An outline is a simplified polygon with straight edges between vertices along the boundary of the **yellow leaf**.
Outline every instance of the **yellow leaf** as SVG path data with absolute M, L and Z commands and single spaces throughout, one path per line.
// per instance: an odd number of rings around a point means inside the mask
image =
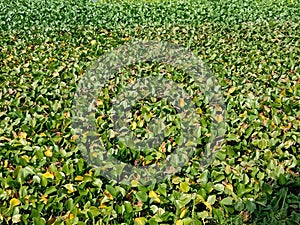
M 223 111 L 223 107 L 219 106 L 221 105 L 215 104 L 214 106 L 216 111 L 218 112 L 222 112 Z
M 50 157 L 52 157 L 53 154 L 50 148 L 49 148 L 44 152 L 45 156 Z
M 27 135 L 28 134 L 24 132 L 20 132 L 19 135 L 20 138 L 22 139 L 26 139 Z
M 205 201 L 204 203 L 206 207 L 210 210 L 210 214 L 212 211 L 212 207 L 209 203 Z
M 205 202 L 204 198 L 200 195 L 198 193 L 196 196 L 195 203 L 197 204 L 201 202 Z
M 66 111 L 68 112 L 64 112 L 64 116 L 67 118 L 71 117 L 70 116 L 70 112 Z
M 74 214 L 72 213 L 70 213 L 68 217 L 71 221 L 74 217 Z
M 159 148 L 160 151 L 164 153 L 166 152 L 166 142 L 162 142 L 161 146 Z
M 137 124 L 134 120 L 132 123 L 132 129 L 135 130 L 137 126 Z
M 16 199 L 17 198 L 12 198 L 10 201 L 10 207 L 12 208 L 21 204 L 20 200 Z
M 76 176 L 75 179 L 75 181 L 82 181 L 83 179 L 83 177 L 81 176 Z
M 145 225 L 145 218 L 143 217 L 138 217 L 140 218 L 135 218 L 134 220 L 134 224 L 137 225 Z
M 73 184 L 67 184 L 63 186 L 68 190 L 68 193 L 72 193 L 75 192 L 75 187 L 74 189 Z
M 100 208 L 101 209 L 103 209 L 107 207 L 105 203 L 101 203 Z
M 176 220 L 175 225 L 183 225 L 184 224 L 182 220 Z
M 30 157 L 26 155 L 22 155 L 24 156 L 21 156 L 21 158 L 25 159 L 26 162 L 29 162 L 30 161 Z
M 6 59 L 9 61 L 10 61 L 14 58 L 13 57 L 12 55 L 8 55 L 10 56 Z
M 187 211 L 184 207 L 180 214 L 180 218 L 183 218 L 185 215 Z
M 277 103 L 281 103 L 283 101 L 279 98 L 276 98 L 275 101 Z
M 47 172 L 43 174 L 43 177 L 47 178 L 54 179 L 54 175 L 52 173 L 48 172 Z
M 228 183 L 229 184 L 224 184 L 225 188 L 229 189 L 229 190 L 233 191 L 233 187 L 232 184 Z
M 145 161 L 144 161 L 142 165 L 145 166 L 151 164 L 153 162 L 151 160 L 147 160 Z
M 78 136 L 77 135 L 73 135 L 71 138 L 72 141 L 75 141 L 76 140 Z
M 228 92 L 229 95 L 233 93 L 236 89 L 236 87 L 234 86 L 230 88 Z
M 101 99 L 97 100 L 96 105 L 98 106 L 102 106 L 103 105 L 103 101 L 104 100 Z
M 197 108 L 197 111 L 200 116 L 201 114 L 202 116 L 203 112 L 201 108 Z
M 149 197 L 152 198 L 156 198 L 159 196 L 156 194 L 157 193 L 152 190 L 150 190 L 149 193 Z
M 186 104 L 185 103 L 184 98 L 180 98 L 179 101 L 179 106 L 182 107 Z
M 221 121 L 222 123 L 223 119 L 222 115 L 217 115 L 216 117 L 215 115 L 215 120 L 220 123 Z
M 156 203 L 160 203 L 161 201 L 158 194 L 156 194 L 156 191 L 155 193 L 152 189 L 150 192 L 149 190 L 149 197 L 154 199 L 155 204 Z
M 181 178 L 177 176 L 178 177 L 173 177 L 172 179 L 172 183 L 175 184 L 179 184 L 181 182 Z
M 99 157 L 99 153 L 97 152 L 92 152 L 92 156 L 95 158 L 98 158 Z
M 228 174 L 232 173 L 231 172 L 231 167 L 228 165 L 226 165 L 225 169 L 225 173 Z
M 92 40 L 91 43 L 91 45 L 95 45 L 96 44 L 96 40 Z
M 180 189 L 181 191 L 186 193 L 187 192 L 190 190 L 190 187 L 188 182 L 181 182 L 180 185 Z
M 129 82 L 130 84 L 134 84 L 135 82 L 135 80 L 131 78 L 129 78 Z
M 135 187 L 139 186 L 139 182 L 136 180 L 132 180 L 131 182 L 131 186 L 134 187 Z
M 42 196 L 42 200 L 46 205 L 48 200 L 47 198 L 49 196 L 47 194 L 43 194 Z
M 247 116 L 247 111 L 244 111 L 243 113 L 239 115 L 239 117 L 243 117 Z
M 54 71 L 52 75 L 55 77 L 58 77 L 59 75 L 59 74 L 56 70 L 55 73 Z
M 4 163 L 4 168 L 7 168 L 8 166 L 8 160 L 5 160 Z
M 107 197 L 108 199 L 113 200 L 113 197 L 110 192 L 109 192 L 105 190 L 104 193 Z

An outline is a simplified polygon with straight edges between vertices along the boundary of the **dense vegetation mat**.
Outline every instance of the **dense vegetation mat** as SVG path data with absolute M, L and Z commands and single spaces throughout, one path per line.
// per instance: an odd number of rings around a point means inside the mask
M 140 2 L 106 2 L 43 0 L 1 0 L 0 5 L 0 214 L 0 224 L 152 224 L 299 224 L 300 218 L 300 152 L 300 29 L 299 25 L 300 5 L 297 1 L 238 1 Z M 111 49 L 136 40 L 160 40 L 180 44 L 199 56 L 218 79 L 226 104 L 226 121 L 227 129 L 224 142 L 214 161 L 205 168 L 200 167 L 201 150 L 209 138 L 209 119 L 206 105 L 199 96 L 197 100 L 199 113 L 203 115 L 203 137 L 199 142 L 199 147 L 190 161 L 181 172 L 162 182 L 147 186 L 140 186 L 137 182 L 129 186 L 118 184 L 106 179 L 81 156 L 71 129 L 73 100 L 78 82 L 92 63 Z M 189 84 L 184 73 L 162 64 L 140 64 L 120 70 L 120 75 L 129 80 L 141 75 L 169 74 L 171 79 Z M 110 92 L 99 106 L 99 117 L 98 124 L 103 140 L 110 141 L 105 112 L 110 109 L 109 102 L 118 93 Z M 142 163 L 156 159 L 157 152 L 140 155 L 133 150 L 124 153 L 120 147 L 117 153 L 121 159 L 133 161 L 138 158 Z M 149 100 L 148 104 L 137 106 L 158 116 L 165 104 Z M 145 118 L 150 115 L 145 113 L 133 121 L 141 135 L 145 134 Z M 165 148 L 173 142 L 167 142 Z

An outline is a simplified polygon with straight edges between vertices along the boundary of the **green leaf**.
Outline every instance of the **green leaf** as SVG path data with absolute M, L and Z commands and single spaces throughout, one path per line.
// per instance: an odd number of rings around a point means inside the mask
M 135 194 L 138 200 L 143 201 L 141 202 L 146 202 L 148 200 L 148 196 L 146 192 L 142 191 L 139 191 L 136 193 Z
M 263 192 L 271 195 L 273 191 L 271 185 L 266 183 L 264 183 L 262 188 Z
M 73 198 L 72 200 L 71 198 L 67 200 L 66 203 L 66 208 L 68 211 L 72 211 L 74 207 Z
M 214 208 L 212 208 L 213 215 L 214 219 L 215 217 L 219 223 L 219 224 L 223 224 L 224 222 L 224 218 L 225 218 L 223 213 L 220 209 Z
M 97 207 L 93 206 L 92 205 L 89 209 L 89 211 L 92 215 L 94 217 L 98 216 L 100 213 L 99 209 Z
M 235 210 L 238 211 L 242 211 L 244 209 L 244 205 L 242 200 L 240 199 L 237 201 L 236 202 L 234 205 Z
M 56 187 L 52 186 L 52 187 L 47 188 L 45 192 L 46 195 L 52 194 L 52 193 L 57 191 Z
M 280 185 L 285 185 L 287 183 L 287 179 L 285 175 L 284 174 L 280 174 L 279 176 L 279 180 L 278 178 L 279 182 Z
M 224 160 L 226 157 L 226 151 L 220 151 L 222 150 L 218 151 L 215 155 L 216 158 L 220 160 Z
M 249 200 L 245 202 L 247 203 L 244 205 L 246 205 L 246 209 L 251 212 L 254 212 L 256 209 L 256 204 L 253 202 Z
M 207 202 L 211 205 L 213 205 L 215 203 L 216 199 L 216 195 L 210 195 L 209 197 L 208 195 Z
M 210 171 L 206 170 L 205 171 L 204 170 L 200 176 L 199 181 L 202 185 L 203 185 L 207 183 L 208 181 L 209 172 Z
M 231 206 L 233 203 L 233 198 L 231 197 L 227 197 L 223 199 L 220 201 L 220 204 Z

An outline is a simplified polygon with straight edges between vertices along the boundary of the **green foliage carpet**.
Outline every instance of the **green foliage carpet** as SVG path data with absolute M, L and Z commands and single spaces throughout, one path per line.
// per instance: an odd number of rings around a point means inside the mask
M 196 224 L 300 224 L 300 58 L 300 2 L 294 0 L 262 1 L 247 0 L 219 1 L 214 0 L 188 1 L 132 1 L 122 2 L 71 0 L 0 0 L 0 224 L 79 224 L 134 224 L 138 225 L 173 224 L 179 225 Z M 223 119 L 226 123 L 226 133 L 220 149 L 211 163 L 203 168 L 200 163 L 201 153 L 211 132 L 207 106 L 202 97 L 196 96 L 198 111 L 202 116 L 202 136 L 198 143 L 199 147 L 189 162 L 181 171 L 162 181 L 144 186 L 137 181 L 128 186 L 107 179 L 83 157 L 76 143 L 76 136 L 72 131 L 72 104 L 78 83 L 92 63 L 107 52 L 122 45 L 139 40 L 168 41 L 185 47 L 201 58 L 212 72 L 221 86 L 226 105 L 226 115 Z M 183 72 L 164 65 L 141 64 L 122 69 L 118 75 L 134 80 L 141 75 L 170 74 L 171 79 L 190 84 Z M 137 159 L 144 165 L 168 154 L 157 154 L 162 148 L 172 149 L 172 142 L 168 141 L 156 151 L 141 154 L 133 149 L 117 149 L 117 155 L 122 159 L 132 161 Z M 111 91 L 99 106 L 97 122 L 103 141 L 113 143 L 106 114 L 110 108 L 109 101 L 118 93 Z M 155 101 L 139 107 L 147 110 L 130 125 L 144 136 L 148 113 L 158 114 L 168 106 Z

